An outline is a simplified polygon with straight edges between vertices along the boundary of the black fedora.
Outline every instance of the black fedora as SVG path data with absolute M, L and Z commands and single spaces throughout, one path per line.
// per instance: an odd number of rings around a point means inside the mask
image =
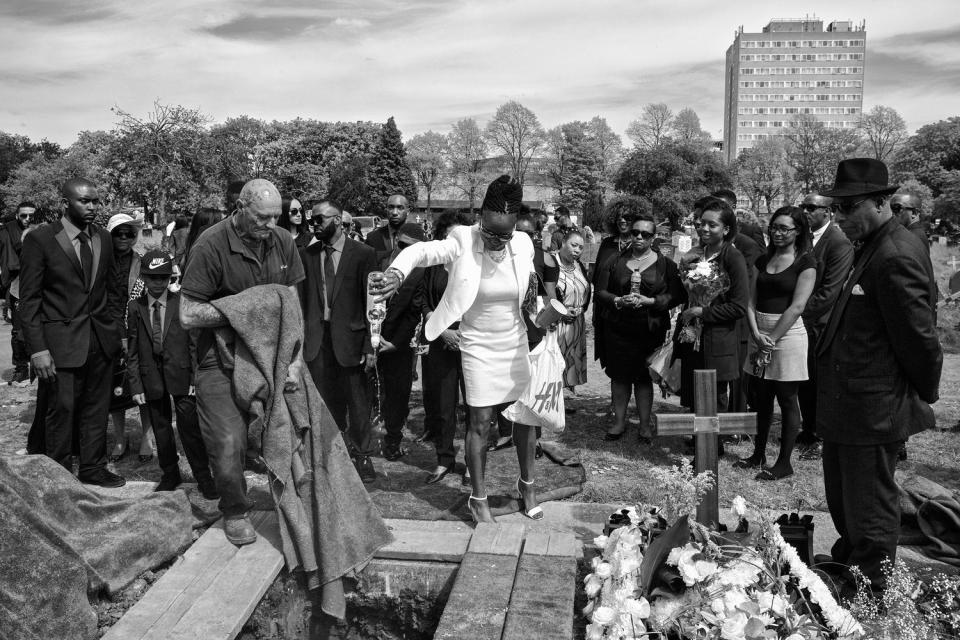
M 894 192 L 900 187 L 888 185 L 888 169 L 882 161 L 870 158 L 852 158 L 839 162 L 834 185 L 832 189 L 821 193 L 821 195 L 835 198 L 839 198 L 869 195 L 886 195 Z

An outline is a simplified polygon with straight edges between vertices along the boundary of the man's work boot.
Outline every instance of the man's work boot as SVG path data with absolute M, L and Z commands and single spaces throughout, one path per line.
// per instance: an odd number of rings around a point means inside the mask
M 237 546 L 241 546 L 255 542 L 258 537 L 249 519 L 245 514 L 240 516 L 233 516 L 225 518 L 224 529 L 227 540 Z

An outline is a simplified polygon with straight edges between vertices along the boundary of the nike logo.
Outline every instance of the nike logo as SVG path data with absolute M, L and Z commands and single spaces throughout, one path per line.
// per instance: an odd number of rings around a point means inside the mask
M 162 258 L 153 258 L 150 262 L 147 269 L 154 269 L 159 268 L 169 263 L 169 260 Z

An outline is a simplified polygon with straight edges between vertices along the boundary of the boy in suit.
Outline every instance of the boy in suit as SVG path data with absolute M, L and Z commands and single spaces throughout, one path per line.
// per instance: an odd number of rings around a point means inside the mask
M 172 491 L 181 483 L 176 442 L 172 425 L 171 399 L 175 409 L 177 426 L 188 462 L 201 492 L 206 499 L 219 499 L 211 474 L 207 453 L 200 431 L 194 391 L 194 376 L 196 353 L 193 337 L 181 324 L 179 318 L 180 294 L 169 292 L 168 287 L 173 271 L 173 259 L 163 251 L 152 250 L 141 258 L 140 276 L 144 283 L 144 294 L 130 304 L 128 320 L 128 341 L 127 372 L 133 398 L 138 405 L 145 406 L 153 426 L 162 476 L 155 491 Z

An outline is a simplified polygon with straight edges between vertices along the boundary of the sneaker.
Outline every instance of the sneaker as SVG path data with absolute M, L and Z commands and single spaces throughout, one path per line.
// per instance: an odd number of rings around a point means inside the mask
M 361 480 L 364 484 L 368 484 L 373 483 L 376 479 L 376 472 L 374 466 L 370 457 L 366 455 L 355 458 L 355 465 Z
M 85 478 L 78 478 L 81 483 L 86 484 L 99 486 L 107 488 L 118 488 L 124 486 L 126 482 L 125 478 L 106 469 L 103 469 L 93 475 Z
M 395 461 L 407 454 L 407 450 L 399 444 L 384 444 L 383 447 L 382 454 L 384 458 L 389 461 Z
M 225 518 L 224 529 L 225 535 L 229 542 L 237 546 L 241 546 L 255 542 L 258 537 L 249 519 L 246 515 Z

